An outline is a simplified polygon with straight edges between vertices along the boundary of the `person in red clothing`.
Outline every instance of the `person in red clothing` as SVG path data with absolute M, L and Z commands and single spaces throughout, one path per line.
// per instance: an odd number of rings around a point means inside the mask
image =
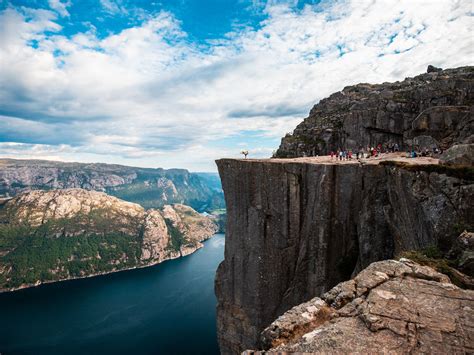
M 330 152 L 331 160 L 334 158 L 334 152 L 332 151 Z

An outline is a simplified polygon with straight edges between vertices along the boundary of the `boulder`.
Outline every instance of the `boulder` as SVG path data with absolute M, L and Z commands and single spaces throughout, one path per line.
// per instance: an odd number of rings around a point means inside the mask
M 262 332 L 262 342 L 265 346 L 266 354 L 313 353 L 336 354 L 359 353 L 388 353 L 393 354 L 414 353 L 463 354 L 474 351 L 474 331 L 473 325 L 474 291 L 461 289 L 451 283 L 448 277 L 426 266 L 422 266 L 408 259 L 379 261 L 370 265 L 353 279 L 350 285 L 338 285 L 320 298 L 315 298 L 286 312 Z M 334 302 L 343 293 L 343 303 Z M 247 351 L 246 353 L 262 354 L 262 351 Z M 348 288 L 353 290 L 349 298 L 347 292 Z
M 440 72 L 444 69 L 436 67 L 432 65 L 428 65 L 427 69 L 427 73 L 438 72 Z
M 474 166 L 474 144 L 458 144 L 460 145 L 455 145 L 444 152 L 440 158 L 440 163 L 446 165 L 455 165 L 470 166 L 470 167 Z

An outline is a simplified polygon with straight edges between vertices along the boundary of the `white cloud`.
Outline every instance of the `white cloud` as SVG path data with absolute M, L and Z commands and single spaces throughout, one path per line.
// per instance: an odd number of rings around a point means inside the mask
M 47 132 L 51 135 L 46 155 L 55 155 L 49 150 L 58 147 L 58 156 L 96 161 L 101 160 L 155 166 L 179 166 L 199 170 L 213 169 L 213 159 L 225 155 L 236 155 L 242 148 L 231 139 L 224 150 L 213 143 L 249 131 L 260 132 L 263 142 L 277 138 L 292 130 L 318 100 L 350 84 L 399 80 L 423 72 L 429 64 L 446 67 L 472 64 L 474 53 L 472 11 L 470 1 L 379 1 L 363 2 L 352 0 L 306 7 L 298 12 L 286 6 L 272 4 L 265 6 L 268 17 L 258 30 L 240 29 L 205 47 L 191 42 L 171 13 L 163 12 L 147 20 L 141 25 L 101 39 L 93 32 L 79 33 L 69 38 L 61 35 L 54 13 L 42 10 L 5 10 L 0 16 L 0 105 L 10 118 L 0 118 L 0 125 L 9 127 L 0 138 L 27 144 L 48 143 Z M 256 155 L 270 153 L 277 146 L 248 146 Z M 103 0 L 101 4 L 113 13 L 115 3 Z M 65 145 L 72 149 L 68 154 L 64 149 Z
M 72 5 L 71 1 L 66 1 L 64 2 L 60 0 L 48 0 L 48 3 L 51 9 L 55 10 L 57 12 L 63 17 L 68 17 L 70 16 L 68 10 L 66 9 Z

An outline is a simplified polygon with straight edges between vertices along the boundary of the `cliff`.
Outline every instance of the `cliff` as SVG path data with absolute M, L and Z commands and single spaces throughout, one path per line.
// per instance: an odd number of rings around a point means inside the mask
M 217 162 L 223 185 L 227 207 L 227 223 L 225 259 L 218 268 L 216 280 L 218 338 L 222 354 L 238 353 L 246 349 L 261 348 L 260 333 L 280 315 L 292 307 L 322 294 L 341 282 L 347 280 L 373 262 L 392 258 L 404 251 L 434 247 L 445 253 L 450 250 L 456 237 L 465 229 L 473 231 L 474 215 L 472 204 L 474 196 L 474 180 L 472 168 L 439 165 L 437 159 L 429 158 L 407 159 L 395 154 L 388 154 L 376 159 L 338 163 L 328 157 L 260 160 L 240 160 L 222 159 Z
M 152 265 L 171 259 L 190 254 L 202 246 L 202 241 L 212 236 L 217 230 L 217 226 L 208 218 L 201 215 L 191 208 L 180 204 L 166 205 L 160 210 L 156 209 L 146 210 L 138 204 L 127 202 L 101 192 L 78 189 L 64 189 L 60 190 L 42 191 L 38 190 L 22 194 L 7 202 L 0 210 L 0 291 L 27 287 L 43 283 L 96 275 L 127 269 Z
M 356 150 L 360 147 L 375 146 L 379 144 L 398 143 L 401 149 L 409 148 L 413 145 L 430 148 L 437 146 L 444 149 L 456 144 L 474 143 L 474 115 L 473 111 L 474 99 L 474 67 L 463 67 L 454 69 L 436 70 L 430 67 L 427 73 L 395 83 L 371 84 L 365 83 L 346 87 L 342 90 L 322 100 L 311 109 L 309 116 L 300 123 L 291 134 L 287 134 L 282 140 L 275 156 L 279 158 L 324 155 L 339 149 L 351 149 Z
M 192 173 L 183 169 L 161 169 L 141 168 L 110 164 L 92 164 L 59 162 L 55 161 L 0 159 L 0 196 L 15 196 L 21 193 L 33 190 L 44 190 L 74 188 L 101 191 L 130 202 L 138 203 L 145 208 L 160 208 L 165 205 L 177 203 L 188 205 L 201 212 L 206 211 L 210 212 L 224 207 L 223 196 L 217 174 L 206 174 Z
M 405 258 L 399 261 L 391 260 L 373 263 L 353 279 L 338 285 L 325 294 L 293 308 L 280 317 L 262 332 L 262 341 L 267 354 L 298 353 L 339 354 L 375 352 L 380 353 L 405 353 L 465 354 L 474 352 L 474 332 L 472 327 L 474 300 L 474 291 L 460 289 L 451 283 L 448 277 L 428 267 L 419 265 Z M 244 354 L 262 354 L 263 352 L 248 351 Z

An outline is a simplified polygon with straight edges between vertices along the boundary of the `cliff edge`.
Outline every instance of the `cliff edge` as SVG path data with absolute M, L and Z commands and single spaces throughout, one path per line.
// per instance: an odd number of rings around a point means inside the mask
M 327 154 L 338 149 L 350 149 L 355 150 L 364 147 L 387 143 L 398 144 L 401 149 L 417 146 L 430 149 L 434 146 L 445 150 L 453 145 L 474 143 L 474 114 L 473 110 L 474 100 L 474 66 L 442 70 L 435 70 L 429 67 L 426 73 L 394 83 L 371 84 L 363 83 L 346 87 L 341 91 L 333 94 L 322 100 L 312 108 L 308 116 L 294 130 L 283 138 L 280 146 L 276 153 L 276 157 L 285 158 L 320 155 Z
M 225 159 L 217 161 L 223 184 L 227 206 L 228 221 L 226 236 L 225 259 L 218 268 L 216 279 L 218 337 L 222 354 L 238 353 L 246 349 L 258 348 L 260 332 L 276 318 L 290 308 L 322 294 L 340 282 L 347 280 L 373 262 L 392 258 L 405 250 L 418 250 L 434 246 L 447 252 L 458 235 L 464 230 L 474 230 L 474 212 L 472 206 L 474 195 L 474 176 L 463 168 L 442 166 L 432 159 L 404 162 L 402 157 L 387 154 L 385 159 L 373 160 L 369 163 L 360 162 L 336 163 L 327 157 L 294 159 L 242 160 Z
M 447 276 L 428 267 L 422 266 L 407 259 L 400 259 L 400 261 L 390 260 L 373 263 L 353 279 L 339 284 L 321 297 L 317 297 L 293 308 L 280 317 L 262 332 L 261 338 L 266 352 L 256 351 L 245 351 L 246 355 L 255 354 L 320 353 L 341 354 L 374 352 L 379 353 L 418 353 L 459 354 L 472 353 L 474 349 L 474 330 L 472 326 L 474 301 L 474 291 L 461 289 L 452 284 Z

